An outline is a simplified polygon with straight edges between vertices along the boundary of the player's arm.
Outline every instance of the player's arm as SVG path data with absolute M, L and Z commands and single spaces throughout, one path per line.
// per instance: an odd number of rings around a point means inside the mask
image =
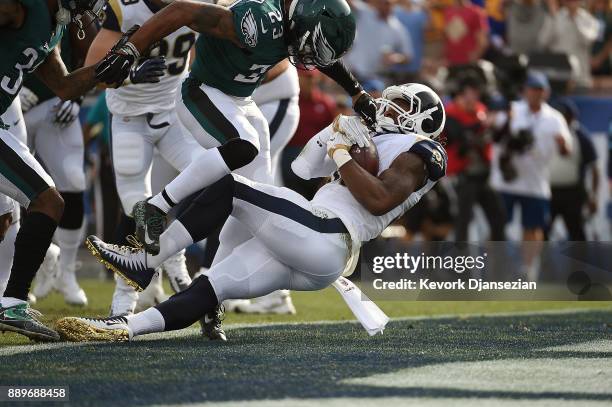
M 364 90 L 359 82 L 344 64 L 341 59 L 325 67 L 318 67 L 319 70 L 332 79 L 346 91 L 352 98 L 353 108 L 364 120 L 369 127 L 373 129 L 376 123 L 376 105 L 373 98 Z
M 70 28 L 69 31 L 71 39 L 72 55 L 72 67 L 75 69 L 85 66 L 86 58 L 87 53 L 96 37 L 97 39 L 98 28 L 96 24 L 91 21 L 91 17 L 86 15 L 82 17 L 83 19 L 83 29 L 85 33 L 85 38 L 79 39 L 78 35 L 79 27 L 75 24 L 70 24 Z M 100 60 L 103 57 L 100 57 L 96 62 Z
M 61 58 L 59 50 L 57 46 L 48 56 L 45 60 L 35 71 L 36 75 L 59 97 L 63 100 L 72 100 L 82 95 L 95 86 L 96 82 L 95 73 L 95 66 L 89 66 L 78 69 L 71 73 L 68 72 Z
M 394 161 L 391 166 L 378 177 L 371 175 L 356 162 L 352 160 L 341 166 L 339 171 L 343 181 L 357 201 L 371 213 L 376 216 L 383 215 L 402 203 L 416 190 L 424 184 L 427 178 L 427 172 L 422 158 L 412 152 L 406 152 L 399 155 Z
M 130 41 L 141 54 L 143 52 L 156 42 L 182 27 L 187 26 L 197 32 L 204 33 L 239 44 L 238 37 L 235 30 L 232 12 L 228 8 L 216 5 L 189 0 L 176 0 L 155 14 L 146 22 L 130 37 Z
M 358 202 L 374 215 L 379 216 L 388 212 L 403 202 L 414 192 L 422 187 L 429 180 L 436 182 L 445 175 L 447 159 L 446 151 L 439 143 L 425 138 L 420 138 L 411 146 L 410 150 L 399 155 L 393 162 L 390 167 L 377 177 L 370 174 L 351 158 L 348 152 L 350 146 L 340 140 L 328 142 L 328 152 L 338 166 L 343 181 Z
M 94 64 L 101 60 L 121 37 L 122 33 L 117 31 L 113 31 L 105 28 L 102 28 L 98 33 L 88 49 L 85 60 L 85 64 L 86 66 Z

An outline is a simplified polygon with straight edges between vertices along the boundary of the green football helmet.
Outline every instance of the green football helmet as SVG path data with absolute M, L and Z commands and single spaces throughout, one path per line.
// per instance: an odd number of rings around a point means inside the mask
M 355 19 L 346 0 L 293 0 L 290 5 L 288 15 L 288 48 L 291 62 L 309 69 L 327 66 L 341 58 L 351 47 L 355 36 Z

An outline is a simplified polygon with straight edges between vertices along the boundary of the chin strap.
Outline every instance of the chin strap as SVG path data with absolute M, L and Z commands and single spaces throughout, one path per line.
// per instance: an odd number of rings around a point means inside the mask
M 73 20 L 78 27 L 77 36 L 78 40 L 83 40 L 85 37 L 85 32 L 83 28 L 82 17 L 80 14 L 75 16 L 73 19 L 70 11 L 62 6 L 60 2 L 58 2 L 58 10 L 56 14 L 56 20 L 57 24 L 56 33 L 61 31 L 70 24 Z

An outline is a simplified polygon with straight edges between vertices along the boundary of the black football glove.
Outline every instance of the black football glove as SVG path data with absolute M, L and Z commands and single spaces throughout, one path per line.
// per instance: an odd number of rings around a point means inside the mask
M 160 78 L 164 75 L 166 67 L 165 57 L 161 56 L 141 59 L 140 62 L 132 67 L 129 74 L 130 81 L 134 84 L 147 83 L 156 83 L 160 82 Z
M 136 48 L 129 40 L 132 34 L 140 28 L 140 25 L 135 25 L 122 35 L 122 36 L 112 48 L 102 61 L 100 61 L 96 67 L 96 80 L 112 86 L 119 86 L 128 78 L 131 68 L 135 61 L 139 58 L 140 54 Z
M 377 120 L 376 116 L 377 108 L 374 98 L 367 93 L 363 93 L 357 100 L 354 104 L 353 108 L 355 112 L 359 114 L 366 124 L 371 130 L 375 130 Z

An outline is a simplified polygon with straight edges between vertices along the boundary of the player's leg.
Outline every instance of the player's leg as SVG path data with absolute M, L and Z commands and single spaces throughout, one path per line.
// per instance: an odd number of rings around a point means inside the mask
M 202 240 L 224 223 L 231 214 L 244 224 L 253 235 L 260 238 L 269 248 L 273 248 L 279 260 L 296 266 L 299 270 L 314 270 L 313 258 L 326 258 L 328 249 L 336 250 L 338 245 L 346 247 L 345 238 L 337 238 L 326 247 L 322 247 L 313 252 L 310 244 L 304 248 L 303 241 L 310 241 L 307 236 L 312 232 L 337 236 L 348 234 L 347 230 L 338 218 L 327 219 L 329 214 L 312 208 L 307 200 L 295 192 L 288 189 L 252 182 L 237 175 L 227 175 L 192 199 L 191 203 L 164 232 L 160 239 L 160 252 L 156 255 L 151 255 L 143 250 L 106 244 L 96 237 L 88 237 L 88 245 L 93 254 L 132 285 L 144 290 L 154 275 L 153 269 L 174 254 L 196 241 Z M 295 237 L 292 245 L 288 246 L 288 235 Z M 328 267 L 333 267 L 332 262 L 328 260 Z
M 10 275 L 10 272 L 13 261 L 15 240 L 19 229 L 19 218 L 15 219 L 12 219 L 11 224 L 5 233 L 4 238 L 0 244 L 0 299 L 3 294 Z M 8 197 L 0 197 L 0 201 L 8 200 Z
M 112 161 L 117 191 L 123 210 L 122 216 L 115 235 L 115 241 L 119 244 L 128 244 L 127 236 L 134 233 L 135 225 L 131 215 L 135 203 L 151 195 L 150 170 L 154 147 L 150 129 L 144 116 L 132 117 L 124 117 L 113 115 L 111 121 L 111 147 Z M 132 314 L 139 298 L 137 292 L 120 278 L 116 278 L 116 284 L 110 311 L 111 316 Z
M 280 185 L 281 181 L 280 158 L 283 150 L 293 136 L 297 127 L 299 120 L 299 113 L 298 96 L 277 100 L 260 105 L 259 106 L 269 125 L 270 141 L 270 148 L 272 175 L 275 185 Z M 293 304 L 288 290 L 279 290 L 260 298 L 257 298 L 249 302 L 241 302 L 235 307 L 238 312 L 255 313 L 295 314 L 296 310 Z M 229 219 L 223 229 L 227 228 L 229 223 Z
M 300 114 L 297 95 L 295 97 L 278 100 L 273 101 L 259 106 L 269 125 L 270 141 L 270 148 L 272 171 L 275 186 L 281 184 L 280 169 L 280 159 L 282 152 L 293 136 L 298 126 Z
M 128 340 L 135 336 L 156 332 L 176 330 L 188 327 L 205 315 L 210 313 L 224 300 L 236 298 L 255 298 L 280 289 L 305 290 L 319 290 L 329 285 L 343 273 L 347 257 L 347 247 L 342 237 L 336 233 L 330 233 L 335 226 L 320 217 L 313 225 L 302 212 L 298 217 L 310 226 L 328 230 L 317 231 L 277 213 L 267 219 L 277 226 L 269 230 L 261 230 L 257 235 L 279 234 L 280 229 L 285 233 L 275 238 L 283 238 L 286 248 L 272 247 L 257 236 L 237 247 L 231 255 L 215 266 L 210 277 L 200 275 L 188 288 L 155 307 L 129 317 L 108 319 L 66 318 L 58 322 L 59 329 L 69 340 Z M 300 269 L 293 267 L 294 260 L 298 267 L 304 266 L 304 254 L 309 257 L 308 267 Z M 305 236 L 310 245 L 299 247 Z M 294 230 L 286 228 L 285 221 L 293 223 Z M 280 253 L 284 261 L 277 258 Z M 277 208 L 281 213 L 285 210 Z
M 49 116 L 53 107 L 57 104 L 59 99 L 54 98 L 42 103 L 27 114 L 36 114 L 41 108 L 45 116 L 36 129 L 33 147 L 43 163 L 48 170 L 65 202 L 65 209 L 55 234 L 55 240 L 60 249 L 57 277 L 55 286 L 63 295 L 67 303 L 78 305 L 87 305 L 87 298 L 84 292 L 77 283 L 76 274 L 76 262 L 78 250 L 83 238 L 84 228 L 84 207 L 83 194 L 85 187 L 84 160 L 84 148 L 83 137 L 80 123 L 77 119 L 64 128 L 59 127 L 50 120 Z
M 15 241 L 15 251 L 11 273 L 4 295 L 0 301 L 0 330 L 12 330 L 35 339 L 46 340 L 58 340 L 57 334 L 40 323 L 29 309 L 27 302 L 30 286 L 44 258 L 54 233 L 63 213 L 64 203 L 60 195 L 55 188 L 52 180 L 32 155 L 25 144 L 17 139 L 11 132 L 3 128 L 0 132 L 0 192 L 11 197 L 27 208 L 27 213 Z M 11 109 L 14 117 L 3 115 L 2 122 L 14 126 L 23 120 L 17 98 Z
M 258 155 L 260 148 L 259 135 L 247 116 L 254 110 L 258 111 L 252 99 L 231 97 L 214 88 L 186 80 L 177 99 L 177 111 L 182 123 L 203 147 L 208 148 L 200 159 L 194 161 L 158 194 L 147 203 L 136 207 L 135 217 L 138 236 L 150 252 L 157 252 L 158 240 L 163 229 L 164 215 L 177 203 L 233 171 L 251 163 Z

